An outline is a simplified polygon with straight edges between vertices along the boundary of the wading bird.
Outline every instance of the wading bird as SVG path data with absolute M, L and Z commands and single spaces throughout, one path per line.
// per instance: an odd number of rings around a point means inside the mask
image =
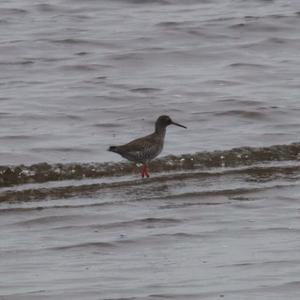
M 136 139 L 126 144 L 118 146 L 110 146 L 108 151 L 114 152 L 129 160 L 134 162 L 143 164 L 141 171 L 142 179 L 146 176 L 149 177 L 148 167 L 148 163 L 160 154 L 163 148 L 166 131 L 166 127 L 170 125 L 174 125 L 186 128 L 186 127 L 182 125 L 172 121 L 170 117 L 166 115 L 161 115 L 157 120 L 155 124 L 155 131 L 151 134 L 141 138 Z

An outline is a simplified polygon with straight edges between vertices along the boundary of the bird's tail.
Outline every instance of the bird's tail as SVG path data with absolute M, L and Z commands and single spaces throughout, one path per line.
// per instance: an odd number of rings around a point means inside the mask
M 109 150 L 107 151 L 114 152 L 118 153 L 117 147 L 118 148 L 117 146 L 111 146 L 107 149 Z

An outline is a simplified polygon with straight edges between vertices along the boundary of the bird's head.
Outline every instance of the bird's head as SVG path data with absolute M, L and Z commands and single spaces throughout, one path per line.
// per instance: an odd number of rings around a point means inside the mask
M 174 125 L 185 128 L 188 128 L 180 124 L 173 121 L 170 117 L 166 115 L 161 115 L 157 120 L 155 124 L 156 132 L 158 130 L 164 129 L 168 126 L 170 125 Z

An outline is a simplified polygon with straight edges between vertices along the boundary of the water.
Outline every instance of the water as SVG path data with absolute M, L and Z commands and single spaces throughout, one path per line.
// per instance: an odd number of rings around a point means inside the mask
M 189 1 L 183 4 L 179 1 L 53 1 L 49 4 L 39 1 L 14 1 L 2 1 L 0 9 L 1 64 L 1 108 L 0 129 L 1 149 L 0 164 L 10 164 L 45 162 L 101 162 L 120 159 L 105 151 L 109 144 L 122 143 L 152 131 L 154 120 L 162 113 L 170 114 L 175 120 L 188 126 L 190 130 L 183 133 L 180 128 L 170 128 L 164 154 L 191 153 L 202 150 L 228 149 L 238 146 L 258 146 L 297 141 L 299 134 L 299 113 L 300 103 L 298 99 L 299 58 L 298 51 L 299 47 L 300 5 L 298 1 Z
M 94 1 L 54 0 L 49 3 L 41 1 L 15 0 L 0 2 L 0 215 L 0 299 L 7 299 L 199 299 L 299 299 L 299 291 L 299 178 L 300 173 L 299 156 L 299 92 L 300 2 L 295 0 L 259 1 L 227 0 L 223 1 L 131 0 Z M 168 114 L 176 121 L 187 126 L 188 130 L 175 127 L 168 128 L 163 157 L 150 165 L 152 176 L 148 181 L 140 181 L 137 167 L 124 162 L 115 154 L 106 151 L 109 145 L 123 143 L 152 131 L 155 119 L 161 114 Z
M 69 182 L 57 188 L 46 185 L 48 192 L 44 193 L 46 188 L 31 190 L 29 202 L 25 201 L 28 195 L 20 189 L 13 202 L 2 202 L 0 211 L 1 257 L 1 299 L 8 299 L 216 299 L 223 298 L 236 299 L 281 299 L 287 297 L 297 300 L 300 296 L 299 287 L 300 262 L 299 247 L 299 214 L 300 162 L 280 162 L 249 167 L 214 169 L 204 172 L 158 175 L 144 182 L 131 178 L 123 179 L 119 184 L 114 180 L 103 185 L 85 181 L 71 187 Z

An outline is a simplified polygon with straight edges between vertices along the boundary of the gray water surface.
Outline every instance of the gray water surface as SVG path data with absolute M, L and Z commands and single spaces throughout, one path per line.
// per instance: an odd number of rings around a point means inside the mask
M 299 90 L 300 67 L 300 2 L 296 0 L 253 1 L 235 0 L 152 0 L 55 0 L 49 1 L 14 0 L 0 1 L 0 300 L 62 299 L 83 300 L 183 300 L 194 299 L 267 300 L 300 299 L 300 242 L 299 238 L 300 146 Z M 171 155 L 150 163 L 151 179 L 141 181 L 137 166 L 124 163 L 119 156 L 106 151 L 109 145 L 122 143 L 151 132 L 156 118 L 162 114 L 169 114 L 174 120 L 187 126 L 188 130 L 175 127 L 168 128 L 163 155 Z
M 281 163 L 274 172 L 273 165 L 264 165 L 255 168 L 211 171 L 209 176 L 199 173 L 182 178 L 157 175 L 150 181 L 128 180 L 122 184 L 109 186 L 63 199 L 46 198 L 28 202 L 17 201 L 0 205 L 0 228 L 1 246 L 0 272 L 1 278 L 0 291 L 1 299 L 15 300 L 22 299 L 142 299 L 148 300 L 171 299 L 296 299 L 300 298 L 299 283 L 300 270 L 299 211 L 300 174 L 298 162 L 295 168 L 291 164 Z
M 228 149 L 238 146 L 259 146 L 298 141 L 299 134 L 299 89 L 300 1 L 244 1 L 240 0 L 210 1 L 180 1 L 172 0 L 150 1 L 72 1 L 54 0 L 49 3 L 41 1 L 15 0 L 0 2 L 0 94 L 1 111 L 0 120 L 0 164 L 13 164 L 43 162 L 81 162 L 119 160 L 117 156 L 105 151 L 110 144 L 123 143 L 152 131 L 155 119 L 161 114 L 169 114 L 176 120 L 188 126 L 190 131 L 184 132 L 179 128 L 169 128 L 164 154 L 192 153 L 203 150 Z

